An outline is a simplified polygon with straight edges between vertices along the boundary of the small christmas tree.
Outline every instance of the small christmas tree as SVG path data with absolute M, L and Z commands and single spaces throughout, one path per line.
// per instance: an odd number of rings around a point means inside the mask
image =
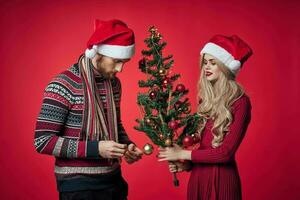
M 165 57 L 164 58 L 162 53 L 167 43 L 162 41 L 162 36 L 153 25 L 149 30 L 150 36 L 144 41 L 148 48 L 147 50 L 142 50 L 143 57 L 139 62 L 139 69 L 147 76 L 147 80 L 139 80 L 138 84 L 144 91 L 138 94 L 137 102 L 141 111 L 141 119 L 137 119 L 138 125 L 135 129 L 146 133 L 153 143 L 162 147 L 169 147 L 176 143 L 181 146 L 192 146 L 194 142 L 198 140 L 196 133 L 198 126 L 199 115 L 195 114 L 191 114 L 190 104 L 189 99 L 184 96 L 188 93 L 188 91 L 183 84 L 179 83 L 174 88 L 175 81 L 181 76 L 178 74 L 172 74 L 171 69 L 174 62 L 172 54 Z M 152 145 L 146 144 L 144 147 L 145 154 L 151 154 L 153 149 Z M 179 183 L 174 172 L 173 176 L 175 186 L 178 186 Z

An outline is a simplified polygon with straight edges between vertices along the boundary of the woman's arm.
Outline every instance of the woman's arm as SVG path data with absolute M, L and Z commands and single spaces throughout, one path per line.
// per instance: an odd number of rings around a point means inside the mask
M 191 153 L 191 159 L 193 163 L 223 163 L 230 162 L 234 157 L 235 153 L 243 139 L 249 123 L 251 119 L 251 105 L 248 97 L 243 97 L 239 99 L 234 108 L 233 114 L 234 118 L 232 124 L 230 125 L 228 134 L 224 138 L 223 142 L 220 147 L 213 149 L 203 149 L 193 150 Z
M 175 146 L 171 148 L 161 149 L 159 156 L 159 161 L 164 161 L 166 160 L 171 161 L 183 159 L 184 160 L 190 160 L 194 163 L 224 163 L 229 162 L 233 159 L 234 155 L 242 140 L 244 136 L 251 118 L 251 105 L 248 97 L 243 97 L 239 99 L 234 108 L 233 113 L 234 119 L 232 123 L 229 128 L 229 133 L 225 137 L 221 146 L 217 148 L 213 149 L 200 149 L 191 151 L 189 150 L 185 150 L 179 147 L 180 146 Z

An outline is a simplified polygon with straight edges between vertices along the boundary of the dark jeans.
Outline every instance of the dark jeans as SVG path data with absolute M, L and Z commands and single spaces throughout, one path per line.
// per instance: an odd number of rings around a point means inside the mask
M 106 189 L 96 190 L 74 191 L 76 192 L 60 192 L 59 195 L 59 200 L 127 200 L 128 188 L 128 186 L 126 182 L 122 182 L 122 184 L 115 185 L 112 187 Z

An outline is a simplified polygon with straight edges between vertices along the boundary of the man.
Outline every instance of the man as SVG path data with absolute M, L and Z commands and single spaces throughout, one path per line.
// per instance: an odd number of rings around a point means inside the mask
M 121 156 L 130 164 L 141 158 L 142 152 L 128 137 L 122 125 L 120 118 L 121 84 L 115 73 L 121 72 L 123 65 L 134 55 L 134 33 L 126 24 L 119 20 L 101 21 L 95 20 L 95 30 L 87 44 L 85 55 L 80 56 L 79 61 L 68 69 L 55 77 L 46 87 L 41 110 L 37 121 L 35 133 L 35 146 L 38 153 L 54 155 L 56 159 L 55 166 L 55 172 L 60 200 L 85 199 L 127 199 L 128 188 L 126 181 L 122 178 L 120 166 Z

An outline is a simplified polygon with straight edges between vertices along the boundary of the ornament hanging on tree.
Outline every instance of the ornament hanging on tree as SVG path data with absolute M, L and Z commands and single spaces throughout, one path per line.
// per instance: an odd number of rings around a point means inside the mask
M 168 123 L 168 127 L 173 130 L 176 130 L 178 127 L 178 122 L 177 122 L 174 120 L 173 120 Z
M 176 87 L 176 91 L 181 93 L 185 91 L 185 86 L 182 84 L 178 84 Z
M 155 100 L 155 99 L 157 95 L 156 91 L 151 91 L 149 94 L 149 96 L 151 100 Z
M 163 77 L 164 76 L 166 76 L 167 72 L 165 69 L 160 69 L 158 73 L 159 73 L 159 75 Z
M 159 112 L 157 111 L 159 110 L 153 109 L 152 111 L 152 115 L 155 116 L 157 116 Z
M 165 77 L 162 82 L 164 88 L 165 87 L 166 88 L 171 82 L 169 78 L 167 77 Z
M 193 139 L 193 137 L 188 135 L 189 136 L 185 136 L 183 140 L 183 145 L 186 147 L 192 146 L 194 142 Z
M 143 150 L 144 154 L 149 155 L 151 155 L 153 152 L 153 146 L 152 145 L 147 143 L 147 144 L 144 145 Z
M 165 141 L 165 145 L 168 147 L 171 147 L 172 145 L 172 140 L 169 138 L 168 137 Z

